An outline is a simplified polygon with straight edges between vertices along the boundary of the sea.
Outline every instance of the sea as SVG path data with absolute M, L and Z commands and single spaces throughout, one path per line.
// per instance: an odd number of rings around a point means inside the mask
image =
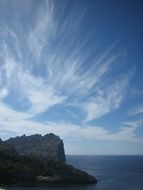
M 70 184 L 64 185 L 56 185 L 45 187 L 15 187 L 13 186 L 5 188 L 8 190 L 61 190 L 67 190 L 65 189 L 72 190 L 124 190 L 143 190 L 143 156 L 90 156 L 75 156 L 71 155 L 73 156 L 67 156 L 67 162 L 78 168 L 88 172 L 90 174 L 96 177 L 98 181 L 98 183 L 97 184 L 85 185 L 74 185 Z

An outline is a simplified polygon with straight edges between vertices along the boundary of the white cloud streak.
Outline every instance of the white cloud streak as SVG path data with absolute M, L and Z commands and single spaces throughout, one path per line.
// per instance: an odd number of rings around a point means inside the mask
M 56 90 L 51 87 L 42 77 L 36 77 L 31 74 L 29 70 L 23 68 L 22 64 L 20 64 L 16 62 L 16 58 L 12 55 L 10 53 L 6 47 L 5 50 L 5 60 L 2 71 L 3 71 L 3 81 L 5 78 L 5 82 L 8 89 L 10 90 L 14 90 L 18 91 L 20 97 L 21 96 L 27 99 L 27 101 L 31 104 L 31 108 L 27 111 L 34 115 L 36 115 L 45 111 L 49 109 L 50 107 L 63 102 L 66 97 L 61 96 L 57 94 Z
M 131 116 L 141 114 L 143 114 L 143 105 L 140 105 L 136 107 L 132 110 L 128 112 L 128 115 Z
M 39 133 L 44 134 L 49 132 L 53 132 L 64 137 L 90 138 L 102 140 L 102 139 L 113 140 L 135 140 L 134 131 L 131 127 L 122 128 L 118 133 L 114 134 L 107 130 L 100 127 L 95 127 L 86 125 L 81 127 L 70 123 L 55 123 L 53 122 L 45 124 L 31 121 L 30 119 L 48 110 L 58 104 L 70 104 L 81 109 L 82 111 L 86 113 L 85 120 L 89 121 L 100 117 L 119 108 L 124 98 L 126 90 L 129 81 L 128 77 L 114 81 L 111 78 L 108 86 L 109 74 L 114 73 L 114 68 L 120 60 L 122 54 L 118 53 L 114 53 L 115 44 L 105 49 L 100 53 L 95 53 L 94 58 L 90 58 L 89 53 L 86 48 L 88 41 L 80 40 L 79 39 L 78 29 L 84 16 L 83 14 L 79 15 L 78 11 L 72 10 L 68 17 L 64 19 L 63 23 L 58 22 L 58 18 L 55 18 L 55 9 L 54 1 L 46 1 L 45 5 L 40 7 L 35 16 L 35 23 L 26 30 L 26 36 L 23 30 L 22 32 L 24 40 L 21 40 L 18 34 L 18 27 L 17 30 L 7 25 L 4 36 L 3 42 L 0 47 L 0 58 L 1 63 L 0 68 L 0 125 L 2 130 L 7 130 L 15 132 L 20 135 L 24 133 L 27 134 Z M 16 111 L 11 105 L 7 105 L 4 101 L 7 96 L 16 91 L 17 98 L 19 98 L 22 104 L 23 99 L 30 105 L 25 112 Z M 12 38 L 12 42 L 11 44 L 7 42 L 7 38 Z M 128 138 L 125 138 L 125 132 Z M 23 25 L 22 21 L 19 25 Z
M 67 123 L 59 122 L 61 123 L 47 122 L 46 124 L 38 123 L 28 120 L 17 120 L 14 117 L 13 121 L 7 122 L 0 121 L 1 129 L 1 130 L 5 130 L 5 128 L 12 133 L 18 135 L 24 135 L 22 134 L 31 135 L 37 133 L 43 135 L 49 133 L 54 133 L 58 135 L 63 139 L 67 138 L 80 140 L 85 139 L 101 140 L 125 142 L 143 142 L 143 140 L 141 137 L 137 137 L 136 132 L 137 129 L 143 125 L 143 121 L 138 121 L 135 123 L 139 123 L 135 126 L 134 127 L 134 122 L 130 122 L 130 124 L 123 124 L 122 128 L 121 126 L 118 131 L 114 133 L 110 131 L 99 126 L 92 126 L 88 125 L 84 126 L 75 125 L 71 123 Z
M 8 94 L 9 93 L 7 89 L 1 89 L 0 92 L 0 121 L 5 123 L 9 123 L 13 121 L 17 122 L 16 121 L 16 120 L 19 121 L 30 118 L 33 115 L 30 115 L 30 114 L 17 111 L 14 110 L 9 106 L 3 103 L 3 101 L 2 101 Z
M 37 16 L 34 28 L 34 30 L 32 26 L 27 42 L 27 43 L 34 56 L 37 60 L 37 64 L 40 61 L 43 49 L 46 46 L 48 46 L 50 40 L 53 34 L 53 32 L 55 32 L 54 8 L 54 2 L 52 1 L 45 1 L 45 5 L 44 6 L 40 6 Z
M 107 86 L 109 87 L 104 87 L 101 89 L 97 89 L 97 95 L 88 100 L 87 102 L 81 105 L 87 114 L 86 121 L 88 121 L 99 118 L 104 115 L 111 112 L 120 107 L 121 104 L 125 96 L 127 87 L 129 83 L 129 78 L 127 77 L 121 80 L 117 81 L 111 85 Z
M 138 128 L 143 126 L 143 120 L 132 121 L 124 122 L 117 132 L 115 133 L 112 132 L 99 126 L 93 126 L 87 125 L 81 126 L 70 123 L 58 122 L 60 123 L 48 122 L 44 124 L 45 123 L 40 123 L 29 120 L 32 116 L 30 113 L 26 113 L 13 110 L 12 108 L 3 103 L 2 104 L 2 99 L 6 97 L 8 93 L 7 89 L 2 89 L 0 92 L 0 98 L 1 96 L 0 103 L 0 131 L 8 131 L 8 135 L 10 133 L 14 135 L 20 135 L 25 134 L 30 135 L 36 133 L 42 134 L 43 135 L 47 133 L 54 133 L 62 137 L 62 138 L 83 139 L 105 140 L 114 141 L 120 141 L 139 142 L 143 142 L 143 140 L 141 137 L 137 137 L 136 132 Z
M 97 92 L 98 88 L 98 84 L 104 83 L 104 80 L 112 70 L 112 65 L 115 65 L 117 60 L 121 57 L 119 55 L 113 55 L 112 52 L 115 45 L 113 45 L 102 53 L 101 55 L 96 56 L 96 59 L 91 60 L 90 66 L 86 69 L 84 69 L 84 64 L 88 61 L 86 55 L 82 57 L 81 52 L 82 46 L 80 45 L 69 53 L 64 53 L 61 49 L 62 44 L 65 40 L 61 37 L 60 42 L 57 42 L 57 47 L 53 48 L 53 53 L 49 53 L 43 62 L 41 61 L 42 51 L 44 50 L 45 44 L 55 32 L 54 32 L 57 28 L 56 22 L 54 18 L 54 4 L 47 1 L 46 8 L 41 8 L 38 14 L 34 29 L 30 30 L 28 41 L 29 47 L 29 52 L 32 51 L 34 57 L 37 56 L 36 60 L 39 65 L 33 63 L 31 68 L 31 63 L 25 65 L 23 60 L 24 54 L 22 50 L 19 45 L 20 44 L 20 40 L 16 33 L 10 29 L 7 28 L 7 35 L 11 35 L 16 41 L 17 46 L 15 52 L 19 52 L 14 54 L 10 46 L 5 42 L 3 46 L 3 67 L 0 68 L 3 73 L 3 81 L 5 81 L 7 88 L 18 91 L 19 96 L 23 97 L 31 104 L 31 108 L 27 111 L 31 113 L 36 115 L 48 110 L 51 107 L 55 105 L 70 101 L 71 104 L 76 99 L 82 99 L 89 96 L 91 94 L 97 94 L 94 99 L 93 97 L 88 100 L 86 106 L 86 110 L 88 114 L 86 120 L 90 120 L 101 116 L 111 111 L 116 108 L 118 108 L 123 98 L 121 98 L 121 92 L 122 80 L 118 82 L 120 84 L 114 84 L 111 96 L 108 89 L 100 98 Z M 46 78 L 41 75 L 37 76 L 33 74 L 33 71 L 38 68 L 39 70 L 43 67 L 46 72 Z M 113 101 L 110 100 L 114 98 L 114 105 L 110 105 Z M 105 96 L 107 95 L 108 99 L 106 103 Z M 65 32 L 64 26 L 62 32 Z M 50 51 L 48 45 L 47 46 L 48 51 Z M 99 109 L 98 113 L 97 113 L 96 109 Z

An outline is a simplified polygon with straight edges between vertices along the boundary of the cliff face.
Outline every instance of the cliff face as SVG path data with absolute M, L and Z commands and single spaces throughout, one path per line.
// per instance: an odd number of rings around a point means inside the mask
M 0 138 L 0 184 L 17 184 L 21 185 L 28 184 L 42 184 L 47 185 L 45 184 L 66 183 L 79 183 L 84 184 L 91 183 L 97 183 L 97 179 L 85 172 L 75 168 L 70 165 L 65 163 L 65 157 L 63 145 L 63 141 L 59 137 L 52 134 L 48 134 L 44 136 L 39 135 L 25 136 L 13 138 L 3 142 Z
M 11 138 L 8 140 L 6 142 L 14 146 L 17 151 L 20 154 L 18 155 L 22 155 L 26 156 L 31 155 L 35 156 L 40 159 L 53 160 L 60 160 L 65 161 L 65 155 L 63 141 L 57 136 L 53 134 L 47 134 L 44 136 L 43 136 L 36 134 L 37 135 L 26 136 L 24 135 L 20 137 L 12 138 Z
M 41 160 L 33 156 L 23 156 L 7 154 L 5 151 L 0 151 L 0 187 L 2 184 L 5 185 L 13 184 L 20 185 L 40 185 L 57 184 L 64 183 L 62 184 L 69 183 L 73 184 L 75 183 L 86 184 L 91 183 L 89 184 L 97 183 L 97 180 L 92 176 L 87 173 L 75 168 L 70 165 L 66 164 L 62 161 L 46 160 Z
M 12 145 L 8 143 L 3 141 L 0 139 L 0 152 L 10 155 L 15 155 L 13 156 L 17 155 L 17 152 L 15 148 L 14 149 L 14 145 L 13 147 Z

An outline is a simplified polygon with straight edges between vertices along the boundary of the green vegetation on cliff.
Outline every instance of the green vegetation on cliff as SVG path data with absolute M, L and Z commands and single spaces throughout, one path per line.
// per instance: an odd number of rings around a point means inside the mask
M 46 184 L 51 183 L 97 183 L 96 179 L 92 176 L 78 169 L 76 169 L 70 165 L 66 164 L 64 161 L 56 160 L 42 160 L 35 156 L 22 156 L 18 154 L 14 147 L 13 147 L 6 142 L 4 142 L 0 141 L 0 184 L 22 184 L 29 183 L 33 184 L 34 183 L 42 183 Z

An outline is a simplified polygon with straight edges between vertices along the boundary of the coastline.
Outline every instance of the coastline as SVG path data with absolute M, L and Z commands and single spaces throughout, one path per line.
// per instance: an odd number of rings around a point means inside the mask
M 37 134 L 29 136 L 23 136 L 9 139 L 9 141 L 4 141 L 0 140 L 0 186 L 13 184 L 20 185 L 30 185 L 34 184 L 37 185 L 46 184 L 44 185 L 53 184 L 93 184 L 97 183 L 97 179 L 93 176 L 84 171 L 74 167 L 71 165 L 65 162 L 66 159 L 64 151 L 64 145 L 62 140 L 57 136 L 53 134 L 47 134 L 43 136 Z M 37 148 L 37 142 L 39 142 L 41 147 L 43 147 L 44 153 L 45 151 L 47 155 L 47 147 L 51 146 L 50 152 L 56 154 L 55 158 L 51 156 L 44 159 L 44 157 L 40 157 L 40 152 Z M 35 153 L 31 154 L 26 152 L 33 146 L 35 147 Z M 26 150 L 25 155 L 19 150 Z M 54 150 L 59 150 L 59 144 L 60 146 L 60 153 Z M 23 144 L 20 147 L 19 144 Z M 38 141 L 40 137 L 40 142 Z M 46 145 L 46 150 L 45 148 Z

